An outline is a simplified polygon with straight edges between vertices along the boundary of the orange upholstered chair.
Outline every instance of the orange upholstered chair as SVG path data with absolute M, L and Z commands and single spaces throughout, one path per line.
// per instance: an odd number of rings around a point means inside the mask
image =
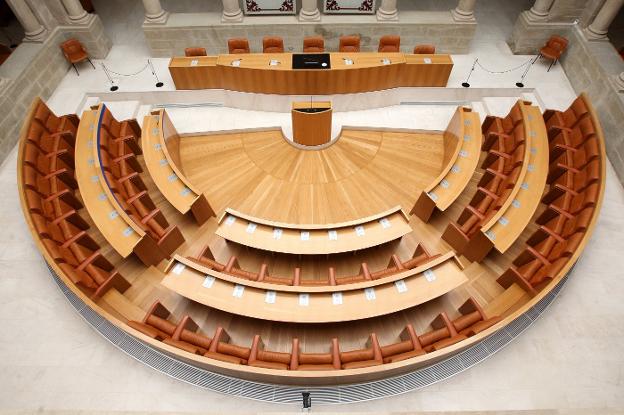
M 284 53 L 284 48 L 283 39 L 280 37 L 273 36 L 263 37 L 263 53 Z
M 540 57 L 545 57 L 552 60 L 551 64 L 548 69 L 548 72 L 553 65 L 557 62 L 567 47 L 569 41 L 564 37 L 556 35 L 553 35 L 547 42 L 545 46 L 540 49 Z
M 185 48 L 185 56 L 189 57 L 200 56 L 207 56 L 207 53 L 205 48 L 201 47 L 191 47 L 189 48 Z
M 245 38 L 233 38 L 228 40 L 228 49 L 230 54 L 237 54 L 250 53 L 249 41 Z
M 339 43 L 339 52 L 360 52 L 360 40 L 359 36 L 341 36 Z
M 435 46 L 433 45 L 428 44 L 424 44 L 422 45 L 416 45 L 414 48 L 413 53 L 416 54 L 435 54 Z
M 81 42 L 76 39 L 72 38 L 62 43 L 60 46 L 66 59 L 71 63 L 75 70 L 78 75 L 79 75 L 78 71 L 75 64 L 86 60 L 90 63 L 94 70 L 96 68 L 91 61 L 87 52 Z
M 319 53 L 324 52 L 324 41 L 323 37 L 319 36 L 315 36 L 311 37 L 305 37 L 303 43 L 303 53 Z
M 378 52 L 400 52 L 400 36 L 394 35 L 387 35 L 381 37 L 379 43 Z

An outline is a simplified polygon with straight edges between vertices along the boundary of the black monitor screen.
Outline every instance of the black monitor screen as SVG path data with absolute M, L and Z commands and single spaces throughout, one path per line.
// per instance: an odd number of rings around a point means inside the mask
M 318 54 L 313 54 L 307 53 L 305 54 L 293 54 L 292 63 L 292 69 L 331 69 L 330 59 L 330 55 L 328 53 Z

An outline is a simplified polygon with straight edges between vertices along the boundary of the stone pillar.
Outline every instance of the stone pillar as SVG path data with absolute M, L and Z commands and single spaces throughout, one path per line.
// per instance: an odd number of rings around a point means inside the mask
M 318 8 L 317 0 L 302 0 L 302 7 L 299 14 L 299 21 L 321 21 L 321 16 L 320 12 Z
M 72 24 L 87 24 L 92 16 L 84 10 L 79 0 L 62 0 L 63 5 L 67 13 Z
M 607 35 L 609 27 L 617 15 L 620 9 L 624 4 L 624 0 L 606 0 L 606 1 L 592 22 L 583 32 L 588 40 L 607 40 Z
M 452 16 L 455 21 L 471 21 L 469 22 L 475 21 L 474 12 L 476 0 L 459 0 L 457 7 L 451 11 Z
M 225 23 L 239 23 L 243 21 L 243 14 L 239 4 L 239 0 L 222 0 L 223 6 L 223 10 L 221 22 Z
M 162 7 L 159 0 L 143 0 L 143 4 L 145 9 L 145 23 L 152 23 L 161 24 L 166 23 L 168 17 L 168 13 Z
M 23 28 L 25 33 L 24 41 L 31 42 L 41 42 L 45 39 L 47 32 L 44 26 L 39 21 L 25 0 L 8 0 L 8 4 Z
M 534 4 L 531 9 L 526 12 L 527 19 L 532 22 L 546 21 L 548 18 L 550 9 L 555 1 L 553 0 L 536 0 Z
M 615 84 L 618 90 L 619 93 L 624 92 L 624 72 L 620 72 L 619 75 L 615 76 L 614 79 Z
M 378 20 L 383 21 L 397 21 L 398 17 L 397 0 L 382 0 L 381 4 L 377 11 L 376 15 Z

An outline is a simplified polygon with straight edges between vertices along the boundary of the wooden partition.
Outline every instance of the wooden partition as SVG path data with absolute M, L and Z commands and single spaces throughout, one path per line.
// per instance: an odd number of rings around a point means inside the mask
M 75 154 L 76 178 L 85 207 L 95 224 L 106 240 L 116 252 L 124 258 L 134 253 L 147 265 L 157 264 L 164 258 L 155 241 L 140 227 L 133 221 L 119 203 L 109 187 L 101 165 L 98 146 L 100 126 L 105 109 L 102 104 L 88 111 L 84 111 L 80 122 L 76 139 Z
M 198 224 L 202 224 L 215 214 L 204 194 L 191 184 L 179 167 L 179 136 L 168 115 L 164 109 L 160 109 L 144 117 L 141 140 L 145 163 L 152 179 L 162 194 L 177 210 L 183 214 L 191 212 Z
M 361 250 L 386 243 L 400 238 L 412 231 L 408 217 L 399 206 L 375 215 L 348 222 L 322 225 L 291 224 L 272 221 L 254 217 L 241 213 L 229 208 L 221 216 L 216 234 L 227 240 L 235 242 L 245 246 L 275 252 L 304 255 L 322 255 Z
M 243 280 L 211 269 L 186 258 L 176 255 L 165 270 L 166 275 L 161 284 L 180 295 L 207 306 L 240 315 L 277 321 L 304 323 L 322 323 L 354 320 L 387 314 L 412 307 L 438 297 L 456 288 L 468 280 L 451 251 L 421 266 L 378 280 L 338 286 L 315 287 L 285 286 L 260 282 Z
M 292 70 L 292 53 L 280 53 L 278 54 L 242 54 L 199 57 L 175 57 L 170 60 L 169 69 L 177 89 L 225 89 L 246 92 L 295 95 L 322 95 L 364 92 L 400 87 L 443 87 L 447 84 L 453 65 L 450 55 L 410 55 L 399 53 L 330 53 L 330 69 L 318 69 Z
M 435 180 L 422 191 L 410 213 L 416 215 L 423 221 L 427 222 L 435 210 L 444 211 L 458 198 L 469 182 L 477 166 L 481 152 L 482 136 L 480 127 L 479 114 L 466 107 L 459 107 L 455 113 L 443 135 L 444 148 L 443 169 Z

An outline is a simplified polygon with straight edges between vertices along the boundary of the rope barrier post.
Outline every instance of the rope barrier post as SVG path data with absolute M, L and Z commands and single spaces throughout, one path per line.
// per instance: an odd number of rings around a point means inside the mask
M 519 82 L 516 83 L 516 86 L 520 88 L 524 87 L 524 83 L 523 82 L 531 67 L 533 66 L 540 56 L 540 54 L 537 54 L 533 60 L 532 58 L 532 60 L 523 73 Z
M 157 82 L 155 86 L 158 88 L 162 87 L 164 84 L 164 83 L 160 81 L 158 77 L 152 62 L 149 58 L 148 61 L 148 63 L 151 69 L 152 74 L 155 76 Z
M 116 85 L 115 84 L 113 79 L 110 75 L 108 71 L 108 70 L 104 64 L 105 63 L 101 63 L 102 68 L 108 79 L 111 84 L 110 91 L 114 91 L 118 90 L 118 86 Z
M 473 72 L 478 61 L 478 58 L 476 58 L 474 62 L 467 78 L 465 82 L 462 83 L 462 86 L 466 88 L 470 87 L 469 80 Z

